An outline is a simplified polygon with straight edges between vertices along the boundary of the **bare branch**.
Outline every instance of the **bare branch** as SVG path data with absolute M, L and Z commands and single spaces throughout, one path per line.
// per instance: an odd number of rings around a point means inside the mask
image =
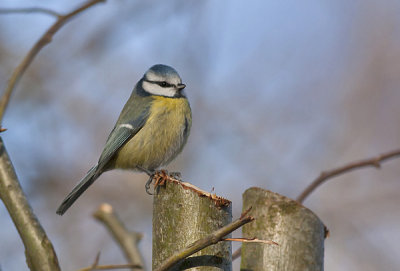
M 13 221 L 24 244 L 27 263 L 31 270 L 60 270 L 57 257 L 52 245 L 45 232 L 34 214 L 18 181 L 16 174 L 1 137 L 0 138 L 0 197 L 7 209 Z
M 1 126 L 4 114 L 9 102 L 12 92 L 14 89 L 16 84 L 22 76 L 34 58 L 44 46 L 50 43 L 55 33 L 66 23 L 73 17 L 89 8 L 94 5 L 100 2 L 105 2 L 105 0 L 93 0 L 88 2 L 80 7 L 65 15 L 59 16 L 57 21 L 47 30 L 31 49 L 20 64 L 16 68 L 11 76 L 9 80 L 6 88 L 2 97 L 0 101 L 0 126 Z
M 0 10 L 0 14 L 6 14 L 25 13 L 40 13 L 52 16 L 58 18 L 62 16 L 62 15 L 57 12 L 54 11 L 46 8 L 34 7 L 30 7 L 32 8 L 1 8 Z
M 97 267 L 99 263 L 100 257 L 101 252 L 99 251 L 96 256 L 95 260 L 92 265 L 92 269 L 96 269 L 94 268 Z
M 102 222 L 111 234 L 114 239 L 119 245 L 123 251 L 128 262 L 135 265 L 139 267 L 133 270 L 143 270 L 142 266 L 144 266 L 142 257 L 139 250 L 137 246 L 139 242 L 142 238 L 142 234 L 128 231 L 123 224 L 116 214 L 113 210 L 112 206 L 108 204 L 101 204 L 98 209 L 93 215 L 98 221 Z
M 4 146 L 2 139 L 0 137 L 0 197 L 7 209 L 15 225 L 24 244 L 27 263 L 31 270 L 48 270 L 55 271 L 60 270 L 57 257 L 53 247 L 44 230 L 33 212 L 21 187 L 10 159 Z M 24 72 L 34 58 L 43 47 L 51 41 L 52 37 L 58 29 L 74 16 L 95 4 L 104 0 L 93 0 L 63 16 L 58 16 L 58 19 L 30 50 L 23 60 L 15 70 L 10 78 L 4 93 L 0 101 L 0 123 L 2 122 L 3 116 L 10 99 L 10 97 L 17 81 L 21 78 Z M 0 127 L 0 131 L 6 130 Z
M 331 178 L 335 177 L 353 170 L 358 169 L 365 167 L 374 167 L 379 169 L 381 167 L 381 163 L 393 158 L 400 156 L 400 149 L 396 150 L 385 153 L 373 158 L 352 162 L 340 167 L 327 171 L 323 171 L 318 178 L 317 178 L 298 196 L 296 200 L 302 204 L 306 198 L 319 186 L 327 180 Z
M 168 270 L 180 261 L 193 254 L 208 246 L 215 244 L 221 241 L 223 241 L 223 237 L 227 235 L 242 226 L 254 220 L 254 218 L 250 216 L 243 216 L 243 214 L 240 218 L 209 235 L 204 238 L 197 241 L 190 245 L 184 249 L 176 253 L 163 262 L 160 267 L 157 268 L 156 271 Z

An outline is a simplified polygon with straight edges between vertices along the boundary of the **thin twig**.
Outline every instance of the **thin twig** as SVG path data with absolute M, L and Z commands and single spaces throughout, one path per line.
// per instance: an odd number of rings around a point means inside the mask
M 373 158 L 361 160 L 349 163 L 343 166 L 327 171 L 322 172 L 319 177 L 314 180 L 296 199 L 298 202 L 303 203 L 306 198 L 319 186 L 324 182 L 329 179 L 335 177 L 353 170 L 365 167 L 374 167 L 379 169 L 381 167 L 381 163 L 393 158 L 400 156 L 400 149 L 396 150 L 385 153 Z
M 279 244 L 273 241 L 269 240 L 262 240 L 255 238 L 224 238 L 223 241 L 234 241 L 252 243 L 262 243 L 266 244 L 279 245 Z M 241 247 L 240 247 L 233 253 L 232 254 L 232 262 L 241 256 Z
M 111 270 L 124 269 L 141 268 L 141 266 L 134 264 L 119 264 L 114 265 L 99 265 L 94 267 L 92 266 L 77 270 L 80 271 L 84 271 L 101 270 Z
M 232 261 L 236 260 L 237 258 L 241 257 L 241 247 L 240 247 L 233 253 L 232 254 Z
M 61 17 L 62 15 L 57 12 L 54 11 L 46 8 L 34 7 L 30 7 L 32 8 L 1 8 L 0 10 L 0 14 L 6 14 L 25 13 L 39 13 L 48 15 L 53 16 L 57 18 Z
M 7 107 L 13 90 L 14 90 L 15 86 L 34 58 L 44 46 L 50 43 L 55 33 L 66 23 L 73 17 L 89 8 L 94 5 L 101 2 L 105 2 L 105 0 L 93 0 L 84 4 L 80 7 L 65 15 L 59 16 L 57 21 L 49 28 L 35 44 L 28 53 L 23 60 L 15 69 L 9 80 L 6 88 L 2 97 L 0 101 L 0 126 L 1 126 L 4 114 Z
M 223 237 L 227 235 L 243 225 L 248 223 L 254 220 L 254 218 L 250 216 L 243 216 L 243 214 L 240 218 L 209 235 L 204 238 L 197 241 L 193 243 L 184 249 L 176 253 L 164 261 L 161 266 L 154 270 L 159 271 L 168 270 L 180 261 L 193 254 L 208 246 L 215 244 L 222 241 Z
M 143 259 L 140 253 L 138 246 L 139 241 L 142 239 L 143 235 L 140 233 L 128 231 L 116 214 L 113 210 L 112 206 L 108 204 L 101 204 L 97 211 L 93 215 L 98 221 L 102 222 L 111 234 L 114 239 L 118 244 L 121 248 L 126 258 L 129 263 L 134 264 L 138 266 L 144 266 Z M 136 270 L 143 270 L 143 268 L 137 268 Z
M 92 269 L 93 269 L 99 265 L 100 256 L 101 252 L 99 251 L 96 256 L 94 263 L 92 265 Z
M 255 238 L 224 238 L 220 241 L 233 241 L 245 243 L 258 243 L 274 245 L 279 245 L 279 244 L 271 240 L 263 240 Z

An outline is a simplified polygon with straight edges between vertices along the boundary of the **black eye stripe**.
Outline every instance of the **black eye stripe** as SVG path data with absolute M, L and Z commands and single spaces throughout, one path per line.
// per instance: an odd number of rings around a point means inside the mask
M 144 80 L 150 83 L 153 83 L 158 85 L 162 87 L 175 87 L 175 85 L 167 83 L 168 82 L 162 81 L 156 81 Z

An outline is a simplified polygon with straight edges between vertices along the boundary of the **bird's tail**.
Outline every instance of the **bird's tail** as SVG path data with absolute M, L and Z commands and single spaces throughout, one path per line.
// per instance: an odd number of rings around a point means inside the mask
M 66 197 L 58 208 L 56 212 L 59 215 L 63 215 L 78 198 L 92 183 L 99 177 L 98 166 L 96 165 L 90 169 L 86 175 L 73 189 Z

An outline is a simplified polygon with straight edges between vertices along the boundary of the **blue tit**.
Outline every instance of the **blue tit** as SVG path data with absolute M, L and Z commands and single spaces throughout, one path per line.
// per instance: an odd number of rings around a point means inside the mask
M 158 168 L 171 162 L 182 150 L 187 141 L 190 131 L 192 120 L 190 105 L 184 91 L 185 86 L 176 70 L 169 66 L 159 64 L 151 67 L 138 82 L 132 92 L 107 140 L 103 151 L 96 165 L 89 170 L 86 175 L 73 189 L 63 201 L 57 210 L 57 214 L 63 215 L 66 211 L 77 199 L 103 172 L 113 169 L 128 169 L 142 171 L 151 174 Z

